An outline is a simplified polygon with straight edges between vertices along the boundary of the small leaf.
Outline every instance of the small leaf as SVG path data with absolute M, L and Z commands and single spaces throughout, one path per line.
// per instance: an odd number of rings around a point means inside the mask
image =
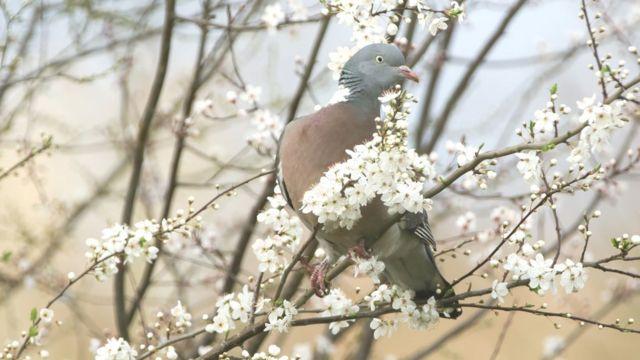
M 618 242 L 616 238 L 611 238 L 611 240 L 610 240 L 613 247 L 616 248 L 618 247 Z
M 555 95 L 557 93 L 558 87 L 557 83 L 555 83 L 551 86 L 550 90 L 550 94 L 552 95 Z
M 2 253 L 1 261 L 6 263 L 11 259 L 12 253 L 11 251 L 7 250 Z
M 542 152 L 547 152 L 554 149 L 555 148 L 555 144 L 553 143 L 549 143 L 542 147 Z
M 38 335 L 38 328 L 35 326 L 31 326 L 29 329 L 28 337 L 34 337 Z
M 34 308 L 31 310 L 30 317 L 31 322 L 35 322 L 37 320 L 38 316 L 38 312 L 36 308 Z

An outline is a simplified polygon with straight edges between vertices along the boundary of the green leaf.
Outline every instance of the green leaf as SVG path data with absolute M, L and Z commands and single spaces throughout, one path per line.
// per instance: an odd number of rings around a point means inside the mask
M 557 93 L 558 87 L 557 83 L 555 83 L 551 86 L 550 90 L 550 94 L 552 95 L 555 95 Z
M 36 308 L 33 308 L 30 313 L 30 318 L 31 322 L 35 322 L 37 320 L 38 316 L 38 312 Z
M 609 65 L 604 65 L 601 69 L 602 74 L 607 73 L 611 72 L 611 67 L 610 69 Z
M 554 143 L 550 143 L 545 145 L 544 145 L 541 150 L 543 152 L 547 152 L 554 149 L 555 148 L 555 144 Z
M 12 255 L 12 251 L 7 250 L 2 253 L 1 261 L 7 263 L 10 259 Z
M 610 241 L 613 247 L 616 248 L 618 247 L 618 240 L 615 238 L 611 238 Z
M 35 326 L 31 326 L 29 329 L 28 337 L 34 337 L 38 335 L 38 328 Z

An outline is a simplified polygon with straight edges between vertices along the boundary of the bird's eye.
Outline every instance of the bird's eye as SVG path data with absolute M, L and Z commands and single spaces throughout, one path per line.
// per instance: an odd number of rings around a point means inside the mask
M 383 57 L 379 55 L 375 57 L 375 59 L 377 63 L 382 63 L 383 61 Z

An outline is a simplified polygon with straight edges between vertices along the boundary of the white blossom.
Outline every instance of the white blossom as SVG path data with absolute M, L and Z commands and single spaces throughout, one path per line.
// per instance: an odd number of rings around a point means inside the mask
M 560 274 L 560 279 L 559 283 L 564 289 L 567 294 L 574 292 L 576 292 L 584 287 L 587 279 L 587 275 L 582 263 L 574 263 L 571 259 L 566 259 L 564 263 L 558 264 L 555 266 L 555 270 Z
M 428 29 L 432 36 L 436 35 L 438 31 L 445 30 L 448 28 L 447 21 L 448 19 L 445 17 L 435 17 L 431 22 Z
M 385 267 L 384 262 L 378 260 L 376 256 L 372 256 L 366 259 L 359 257 L 355 257 L 354 260 L 356 264 L 355 269 L 355 276 L 357 276 L 361 273 L 368 275 L 374 283 L 379 284 L 380 282 L 380 274 L 384 271 Z
M 541 295 L 553 288 L 555 275 L 555 270 L 551 267 L 552 263 L 552 259 L 544 259 L 543 255 L 538 253 L 534 259 L 530 259 L 528 270 L 524 277 L 529 280 L 529 287 L 535 290 Z
M 476 227 L 476 216 L 473 212 L 469 211 L 467 211 L 462 215 L 457 218 L 456 222 L 456 226 L 465 232 L 470 231 L 474 231 Z
M 95 360 L 135 360 L 137 355 L 137 351 L 133 348 L 122 338 L 115 339 L 115 338 L 108 339 L 106 344 L 96 350 L 95 355 Z
M 361 208 L 378 196 L 386 206 L 390 214 L 409 212 L 418 213 L 430 208 L 431 201 L 421 195 L 424 180 L 435 178 L 435 171 L 432 163 L 427 157 L 418 155 L 414 150 L 407 148 L 406 129 L 406 120 L 408 113 L 405 104 L 413 99 L 410 95 L 403 93 L 391 100 L 390 104 L 384 106 L 386 116 L 371 141 L 357 146 L 347 152 L 350 158 L 329 168 L 315 186 L 304 194 L 302 212 L 317 215 L 318 222 L 329 228 L 339 227 L 350 229 L 361 217 Z
M 280 4 L 276 2 L 276 4 L 267 5 L 261 18 L 262 20 L 267 26 L 270 31 L 276 30 L 278 25 L 285 19 L 285 15 Z
M 298 312 L 293 303 L 289 302 L 288 300 L 284 300 L 281 306 L 277 307 L 268 314 L 268 321 L 265 325 L 265 331 L 269 331 L 274 330 L 280 332 L 287 332 L 289 328 L 291 322 L 295 316 Z
M 90 238 L 86 240 L 86 244 L 89 248 L 85 255 L 91 263 L 95 265 L 92 272 L 98 280 L 103 281 L 109 276 L 118 272 L 119 257 L 114 255 L 125 253 L 125 263 L 133 262 L 137 258 L 144 256 L 149 263 L 157 257 L 158 249 L 155 245 L 160 226 L 155 222 L 148 220 L 137 222 L 131 230 L 125 225 L 117 224 L 103 230 L 101 239 Z
M 430 297 L 427 301 L 427 303 L 416 309 L 411 312 L 409 316 L 409 326 L 414 329 L 421 330 L 427 329 L 429 326 L 433 325 L 439 321 L 440 316 L 436 308 L 436 301 L 434 297 Z
M 39 312 L 39 318 L 45 323 L 51 323 L 53 320 L 54 314 L 53 310 L 52 310 L 48 308 L 41 308 Z
M 384 320 L 377 318 L 373 318 L 370 323 L 370 327 L 374 332 L 374 339 L 378 339 L 384 336 L 391 336 L 397 329 L 397 322 L 394 320 Z
M 252 245 L 253 251 L 259 262 L 258 268 L 260 272 L 265 272 L 276 273 L 285 268 L 288 261 L 287 253 L 295 251 L 298 245 L 303 232 L 302 225 L 298 217 L 292 216 L 285 210 L 286 202 L 282 196 L 278 187 L 274 188 L 274 196 L 267 198 L 271 206 L 259 214 L 256 220 L 260 223 L 269 226 L 269 233 L 265 237 L 256 239 Z
M 184 329 L 191 326 L 191 318 L 192 318 L 191 314 L 187 312 L 186 308 L 184 307 L 180 301 L 178 301 L 177 305 L 172 308 L 170 312 L 173 317 L 175 322 L 175 326 L 180 329 Z
M 521 173 L 525 181 L 532 183 L 536 183 L 539 176 L 540 170 L 540 159 L 535 151 L 529 151 L 525 152 L 521 152 L 516 154 L 519 159 L 517 166 L 518 171 Z
M 595 96 L 590 98 L 585 98 L 581 101 L 578 101 L 578 107 L 582 112 L 578 119 L 579 122 L 587 125 L 581 132 L 577 145 L 573 148 L 567 160 L 571 163 L 577 164 L 590 158 L 592 153 L 597 153 L 603 151 L 608 144 L 614 130 L 625 125 L 627 121 L 623 115 L 623 101 L 615 101 L 611 104 L 595 104 Z
M 355 313 L 359 310 L 358 306 L 353 304 L 352 300 L 346 297 L 340 289 L 334 288 L 326 296 L 322 298 L 322 300 L 327 309 L 319 315 L 326 316 L 337 316 L 350 315 Z M 330 323 L 329 326 L 330 331 L 335 335 L 342 329 L 348 327 L 353 320 L 344 320 Z
M 236 321 L 243 323 L 248 323 L 253 310 L 253 306 L 254 292 L 250 291 L 248 285 L 244 285 L 240 293 L 235 293 L 227 294 L 217 300 L 216 305 L 216 313 L 210 324 L 206 325 L 205 330 L 210 333 L 225 333 L 236 328 Z M 257 299 L 255 307 L 256 312 L 262 311 L 269 301 L 263 297 Z
M 492 284 L 492 289 L 491 296 L 493 299 L 497 299 L 500 303 L 504 303 L 504 297 L 508 295 L 509 293 L 506 282 L 499 282 L 498 280 L 494 280 Z

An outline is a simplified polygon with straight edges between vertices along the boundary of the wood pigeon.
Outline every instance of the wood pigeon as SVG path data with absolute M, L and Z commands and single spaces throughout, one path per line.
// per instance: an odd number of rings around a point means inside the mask
M 348 159 L 346 151 L 370 140 L 376 129 L 374 118 L 380 116 L 380 103 L 378 99 L 382 92 L 393 87 L 406 79 L 418 82 L 418 77 L 405 63 L 404 56 L 396 46 L 388 44 L 372 44 L 361 49 L 347 61 L 341 73 L 339 82 L 350 91 L 345 101 L 327 106 L 314 113 L 297 119 L 288 124 L 281 135 L 278 152 L 278 181 L 282 194 L 308 228 L 314 229 L 317 224 L 316 215 L 300 212 L 304 193 L 315 185 L 330 166 Z M 352 250 L 365 248 L 385 264 L 384 277 L 391 283 L 406 289 L 414 290 L 417 298 L 440 297 L 447 293 L 452 295 L 451 287 L 437 269 L 433 255 L 435 244 L 428 221 L 427 212 L 419 214 L 406 213 L 401 222 L 389 227 L 391 216 L 380 200 L 376 199 L 362 209 L 362 217 L 350 230 L 340 229 L 328 231 L 320 227 L 316 235 L 320 244 L 331 257 L 348 254 Z M 326 293 L 324 276 L 329 262 L 324 261 L 312 271 L 312 285 L 319 297 Z M 454 318 L 460 310 L 456 309 L 449 314 Z

